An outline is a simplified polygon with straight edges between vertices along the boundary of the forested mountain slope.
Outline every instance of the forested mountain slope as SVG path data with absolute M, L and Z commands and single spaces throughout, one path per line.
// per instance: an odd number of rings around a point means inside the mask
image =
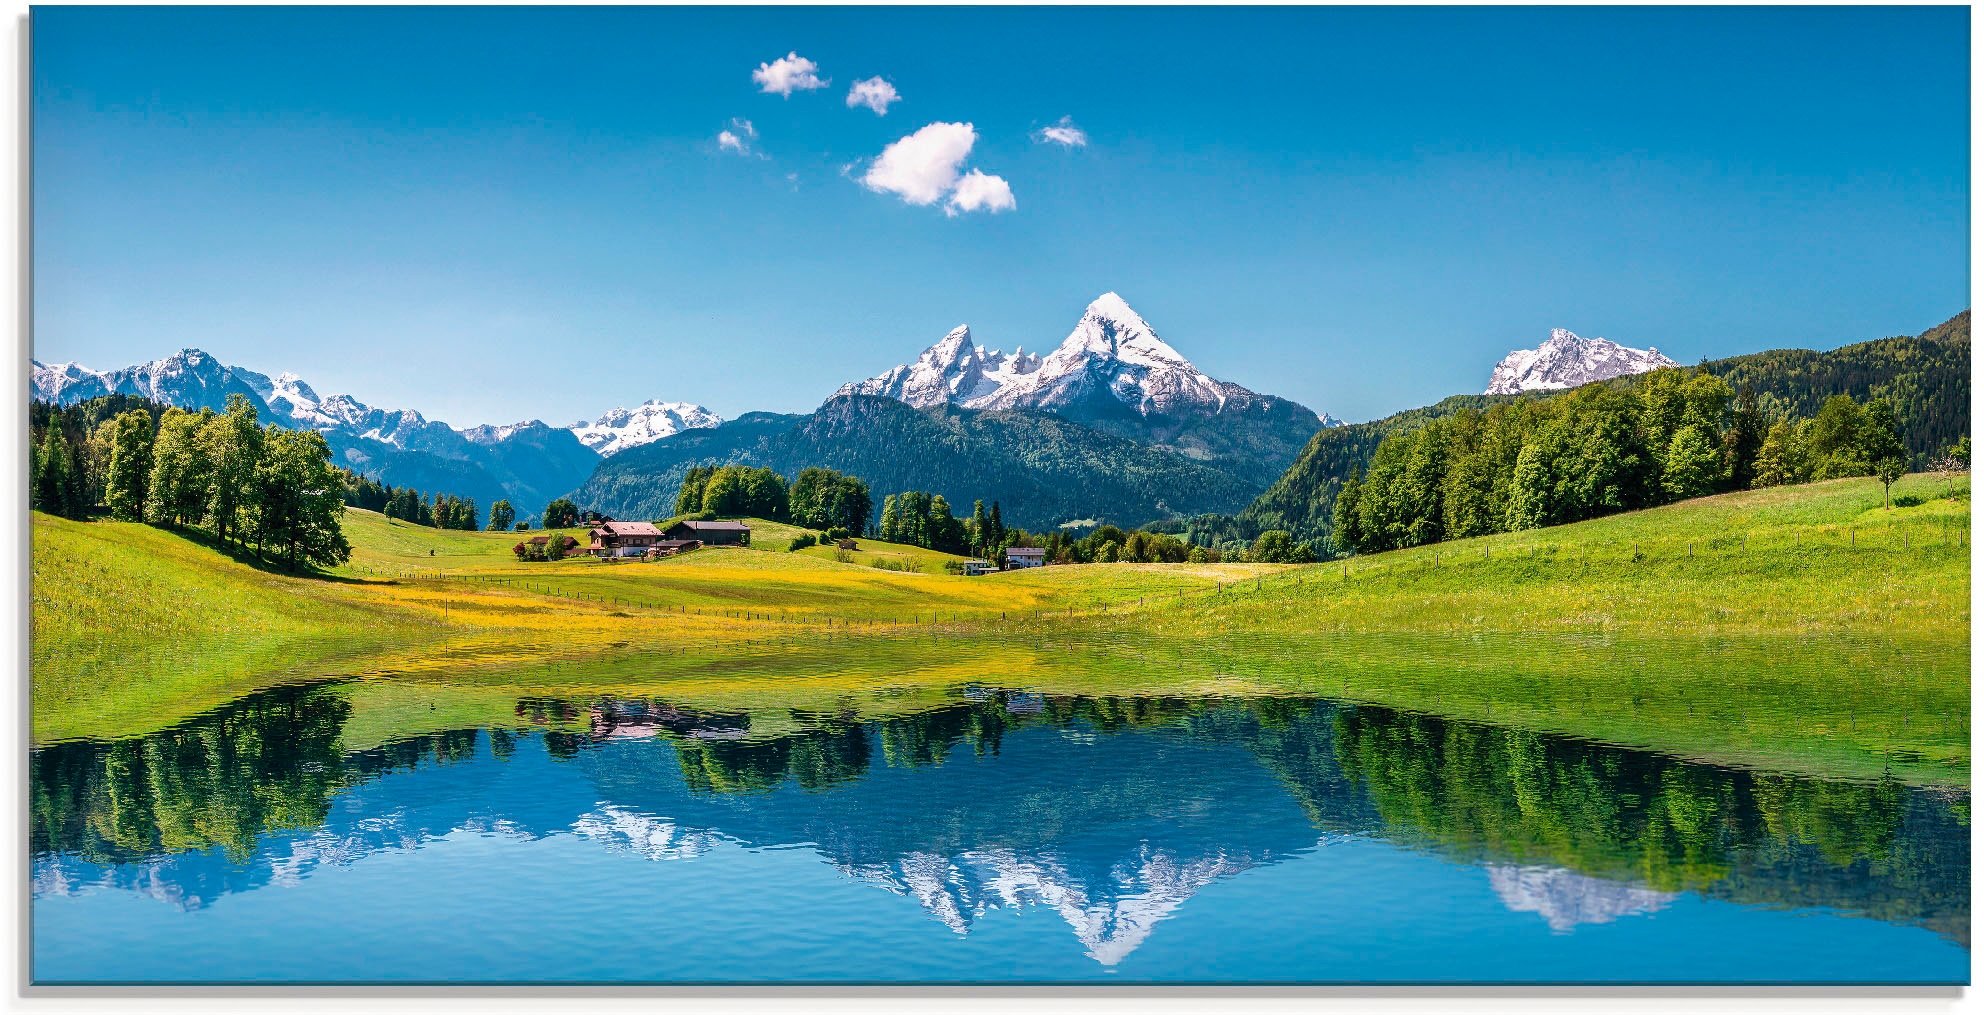
M 1832 351 L 1775 350 L 1710 361 L 1699 367 L 1725 379 L 1736 390 L 1752 385 L 1765 403 L 1799 417 L 1812 417 L 1830 396 L 1845 394 L 1860 400 L 1882 396 L 1893 402 L 1916 467 L 1970 429 L 1970 311 L 1966 311 L 1918 336 L 1893 337 L 1841 347 Z M 1243 526 L 1252 530 L 1283 529 L 1301 538 L 1327 535 L 1338 491 L 1353 471 L 1366 468 L 1380 441 L 1467 408 L 1484 409 L 1491 405 L 1549 393 L 1539 392 L 1519 396 L 1461 395 L 1373 421 L 1323 430 L 1313 437 L 1289 470 L 1238 516 Z M 1642 375 L 1596 383 L 1631 389 Z
M 1089 518 L 1134 524 L 1175 514 L 1230 512 L 1245 504 L 1261 488 L 1175 452 L 1093 429 L 1050 414 L 1025 410 L 979 411 L 946 406 L 919 409 L 891 398 L 840 394 L 798 421 L 762 413 L 754 431 L 743 426 L 751 415 L 715 428 L 676 435 L 608 459 L 574 497 L 579 506 L 622 518 L 658 518 L 671 514 L 682 474 L 692 465 L 734 463 L 770 467 L 789 477 L 809 465 L 830 468 L 866 479 L 876 498 L 912 488 L 944 496 L 954 504 L 999 500 L 1008 523 L 1036 530 Z

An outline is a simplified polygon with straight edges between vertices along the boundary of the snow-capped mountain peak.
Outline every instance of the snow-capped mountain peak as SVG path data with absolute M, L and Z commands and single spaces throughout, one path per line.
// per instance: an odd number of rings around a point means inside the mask
M 1010 354 L 975 347 L 968 326 L 958 326 L 925 351 L 912 363 L 900 365 L 876 377 L 843 385 L 835 395 L 861 394 L 894 398 L 923 409 L 948 404 L 973 409 L 1032 409 L 1078 415 L 1117 415 L 1127 411 L 1143 417 L 1217 413 L 1226 403 L 1229 387 L 1211 378 L 1158 336 L 1154 328 L 1119 295 L 1110 291 L 1092 301 L 1071 333 L 1044 358 L 1016 349 Z
M 1056 352 L 1077 351 L 1092 357 L 1115 358 L 1148 366 L 1182 367 L 1197 373 L 1196 368 L 1181 354 L 1157 337 L 1154 329 L 1113 290 L 1097 298 L 1087 307 L 1075 330 Z
M 1517 350 L 1510 353 L 1494 368 L 1486 394 L 1513 394 L 1531 390 L 1556 390 L 1570 388 L 1597 381 L 1679 365 L 1653 348 L 1643 350 L 1626 347 L 1602 338 L 1584 339 L 1567 329 L 1555 328 L 1546 342 L 1534 349 Z
M 604 457 L 666 437 L 685 430 L 719 426 L 723 421 L 721 417 L 698 405 L 682 402 L 667 402 L 650 399 L 631 409 L 622 407 L 610 410 L 591 423 L 581 420 L 567 426 L 584 445 Z

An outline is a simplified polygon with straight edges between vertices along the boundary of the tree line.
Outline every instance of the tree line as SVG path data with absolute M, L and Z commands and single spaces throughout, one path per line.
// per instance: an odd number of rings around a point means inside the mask
M 786 481 L 775 470 L 737 465 L 691 467 L 679 487 L 674 513 L 679 516 L 700 514 L 759 517 L 782 522 L 789 516 L 790 498 Z
M 1594 384 L 1560 396 L 1501 403 L 1485 409 L 1465 408 L 1379 442 L 1363 475 L 1353 472 L 1336 494 L 1331 539 L 1340 551 L 1368 553 L 1493 533 L 1561 524 L 1729 490 L 1849 476 L 1876 476 L 1887 486 L 1904 473 L 1909 459 L 1892 407 L 1880 398 L 1862 404 L 1846 394 L 1829 399 L 1814 419 L 1792 419 L 1782 402 L 1760 400 L 1750 387 L 1738 396 L 1722 378 L 1704 371 L 1669 369 L 1642 374 L 1632 388 Z
M 223 412 L 203 409 L 196 413 L 114 395 L 67 409 L 45 406 L 31 410 L 30 501 L 33 508 L 72 518 L 87 518 L 101 505 L 113 519 L 176 528 L 202 528 L 221 546 L 233 545 L 292 570 L 305 565 L 333 566 L 349 559 L 350 547 L 343 534 L 344 486 L 323 434 L 260 424 L 253 404 L 238 394 L 230 396 Z
M 479 525 L 479 510 L 475 499 L 437 493 L 430 499 L 411 487 L 396 487 L 340 467 L 344 485 L 344 500 L 347 505 L 377 512 L 391 518 L 436 528 L 469 531 L 527 531 L 531 524 L 517 521 L 514 506 L 505 498 L 491 504 L 486 527 Z M 559 498 L 546 506 L 544 518 L 558 518 L 563 526 L 576 525 L 577 509 L 569 499 Z
M 877 534 L 882 541 L 919 546 L 945 553 L 968 554 L 1003 566 L 1008 549 L 1026 547 L 1043 549 L 1045 560 L 1052 563 L 1202 563 L 1227 561 L 1305 563 L 1317 559 L 1311 544 L 1293 541 L 1286 531 L 1271 530 L 1223 551 L 1148 528 L 1128 531 L 1113 525 L 1101 525 L 1080 538 L 1060 527 L 1042 534 L 1004 525 L 997 500 L 988 509 L 983 500 L 976 500 L 969 519 L 956 519 L 945 497 L 912 490 L 886 497 Z
M 1222 546 L 1210 546 L 1148 527 L 1126 531 L 1114 525 L 1102 525 L 1078 539 L 1060 529 L 1039 538 L 1034 544 L 1044 548 L 1046 560 L 1056 563 L 1210 563 L 1233 562 L 1266 563 L 1310 563 L 1318 558 L 1312 543 L 1294 540 L 1285 530 L 1271 530 L 1257 534 L 1251 541 L 1229 540 Z
M 474 531 L 479 529 L 479 510 L 474 499 L 436 493 L 430 500 L 411 487 L 395 487 L 341 468 L 344 485 L 343 497 L 347 505 L 381 513 L 390 518 L 443 529 Z M 508 529 L 514 513 L 507 501 L 499 501 L 492 506 L 490 531 Z

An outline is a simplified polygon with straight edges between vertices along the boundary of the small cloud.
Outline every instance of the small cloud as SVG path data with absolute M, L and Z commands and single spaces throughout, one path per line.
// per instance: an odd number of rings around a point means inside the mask
M 885 115 L 890 104 L 900 100 L 900 95 L 892 84 L 877 75 L 876 77 L 855 82 L 846 97 L 846 104 L 849 108 L 864 107 L 871 109 L 878 116 Z
M 953 216 L 961 212 L 983 210 L 994 213 L 1016 209 L 1016 203 L 1009 185 L 1003 178 L 973 169 L 959 179 L 946 206 L 946 214 Z
M 1085 147 L 1088 142 L 1088 135 L 1072 121 L 1071 116 L 1063 116 L 1058 122 L 1042 129 L 1034 134 L 1035 140 L 1040 143 L 1055 143 L 1068 148 Z
M 1016 203 L 1010 187 L 1003 178 L 974 169 L 967 173 L 960 172 L 978 137 L 971 123 L 931 123 L 887 146 L 860 178 L 862 185 L 873 191 L 896 194 L 909 204 L 929 207 L 948 196 L 944 211 L 949 216 L 980 210 L 995 212 L 1015 209 Z
M 719 131 L 717 140 L 720 151 L 728 151 L 746 155 L 754 153 L 754 146 L 758 133 L 751 121 L 744 119 L 732 119 L 730 128 Z
M 799 56 L 796 52 L 790 52 L 787 56 L 761 65 L 752 72 L 752 80 L 759 84 L 763 93 L 780 95 L 787 98 L 795 91 L 815 90 L 826 87 L 831 81 L 818 77 L 818 66 L 815 62 Z
M 956 185 L 962 165 L 978 137 L 972 124 L 938 122 L 929 124 L 887 146 L 871 165 L 861 179 L 862 184 L 873 191 L 898 194 L 907 203 L 922 206 L 933 205 Z

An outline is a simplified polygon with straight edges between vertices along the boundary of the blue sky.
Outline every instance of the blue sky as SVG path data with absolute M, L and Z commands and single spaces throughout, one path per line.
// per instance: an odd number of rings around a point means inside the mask
M 535 417 L 560 423 L 652 397 L 699 402 L 727 416 L 754 409 L 808 412 L 840 384 L 906 360 L 962 322 L 987 346 L 1044 350 L 1061 341 L 1092 297 L 1114 289 L 1205 371 L 1354 421 L 1482 388 L 1496 359 L 1561 327 L 1666 352 L 1683 361 L 1784 346 L 1825 347 L 1928 328 L 1968 306 L 1968 11 L 1962 8 L 1574 9 L 211 9 L 39 7 L 33 12 L 34 356 L 113 368 L 192 346 L 266 373 L 293 369 L 319 388 L 465 425 Z M 854 83 L 880 76 L 899 97 L 881 115 L 847 100 Z M 1085 145 L 1045 138 L 1066 117 Z

